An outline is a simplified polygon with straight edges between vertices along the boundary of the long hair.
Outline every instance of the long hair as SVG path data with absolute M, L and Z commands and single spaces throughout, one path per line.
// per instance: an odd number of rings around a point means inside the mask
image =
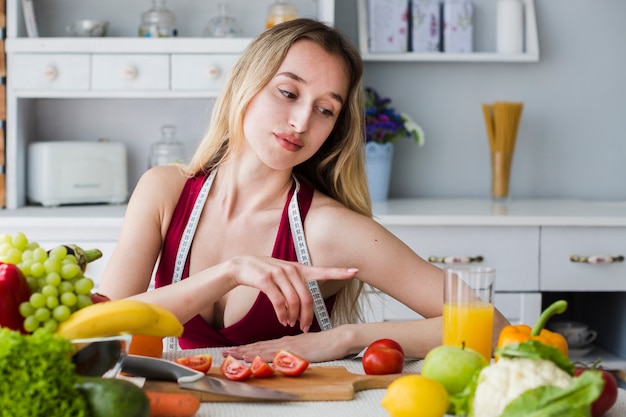
M 362 85 L 363 65 L 359 52 L 339 31 L 315 20 L 307 19 L 297 19 L 276 25 L 257 36 L 245 50 L 233 70 L 213 108 L 210 125 L 186 169 L 188 175 L 194 175 L 212 170 L 240 150 L 244 143 L 243 123 L 248 105 L 258 92 L 267 85 L 277 72 L 291 46 L 299 40 L 313 41 L 328 53 L 341 58 L 345 64 L 349 78 L 348 98 L 339 115 L 333 130 L 319 150 L 308 160 L 293 168 L 293 174 L 300 180 L 338 201 L 353 211 L 371 217 L 371 205 L 366 178 L 364 156 L 364 98 Z M 338 293 L 333 316 L 333 323 L 353 322 L 360 318 L 358 298 L 362 288 L 361 280 L 353 280 Z

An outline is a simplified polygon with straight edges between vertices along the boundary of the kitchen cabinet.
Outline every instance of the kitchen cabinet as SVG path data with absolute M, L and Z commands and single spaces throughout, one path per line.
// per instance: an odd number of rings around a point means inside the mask
M 524 39 L 525 51 L 519 54 L 501 54 L 493 51 L 495 47 L 496 20 L 495 13 L 496 6 L 494 1 L 474 0 L 474 53 L 451 53 L 441 52 L 419 53 L 414 52 L 392 53 L 370 52 L 369 48 L 368 31 L 367 0 L 357 0 L 358 24 L 358 41 L 361 53 L 364 61 L 405 61 L 409 62 L 416 61 L 443 62 L 504 62 L 517 63 L 538 62 L 540 54 L 534 0 L 523 0 L 525 12 Z
M 265 13 L 274 0 L 260 0 L 252 8 L 246 0 L 232 0 L 228 2 L 229 14 L 237 19 L 243 30 L 243 38 L 201 38 L 202 30 L 209 20 L 218 14 L 218 1 L 182 0 L 166 2 L 166 6 L 177 15 L 178 38 L 141 38 L 137 36 L 141 15 L 152 6 L 150 0 L 59 0 L 52 2 L 33 2 L 40 36 L 33 39 L 27 36 L 21 0 L 7 0 L 7 65 L 11 76 L 7 78 L 6 166 L 6 208 L 13 209 L 26 206 L 26 153 L 29 143 L 36 141 L 63 140 L 96 140 L 102 137 L 125 142 L 129 150 L 129 189 L 133 188 L 138 178 L 145 169 L 150 145 L 157 140 L 161 124 L 185 125 L 190 138 L 185 145 L 193 149 L 208 124 L 209 108 L 239 56 L 255 35 L 265 30 Z M 95 38 L 67 37 L 65 27 L 75 20 L 85 18 L 106 20 L 110 23 L 107 37 Z M 312 17 L 330 24 L 334 23 L 334 0 L 293 0 L 301 16 Z M 118 117 L 121 108 L 133 108 L 124 112 Z M 60 120 L 58 114 L 71 115 Z M 191 117 L 200 112 L 201 117 Z

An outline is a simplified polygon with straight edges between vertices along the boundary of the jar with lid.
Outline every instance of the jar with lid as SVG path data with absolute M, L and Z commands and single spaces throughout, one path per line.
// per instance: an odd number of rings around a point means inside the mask
M 266 28 L 269 28 L 277 24 L 288 21 L 293 20 L 298 18 L 298 12 L 296 7 L 293 3 L 289 1 L 285 1 L 277 0 L 269 7 L 268 14 L 266 24 Z
M 176 126 L 172 125 L 165 125 L 161 127 L 162 136 L 161 141 L 157 142 L 152 145 L 149 161 L 149 167 L 168 165 L 174 163 L 184 163 L 186 160 L 184 145 L 176 139 Z
M 143 13 L 141 17 L 141 24 L 139 28 L 139 36 L 144 37 L 173 37 L 177 36 L 177 30 L 175 26 L 176 18 L 174 13 L 165 6 L 165 0 L 152 0 L 152 8 Z
M 238 37 L 242 36 L 242 32 L 236 19 L 228 14 L 227 4 L 221 1 L 218 5 L 218 15 L 212 18 L 205 27 L 203 32 L 203 36 L 210 37 Z

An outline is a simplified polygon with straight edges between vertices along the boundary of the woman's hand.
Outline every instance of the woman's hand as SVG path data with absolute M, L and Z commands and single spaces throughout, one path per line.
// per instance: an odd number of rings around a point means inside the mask
M 310 281 L 339 280 L 354 278 L 359 270 L 352 268 L 331 268 L 308 266 L 294 262 L 284 261 L 268 257 L 239 256 L 227 261 L 233 286 L 242 285 L 256 288 L 266 294 L 273 306 L 280 323 L 285 326 L 293 326 L 299 320 L 302 332 L 307 332 L 314 318 L 313 300 L 306 283 Z
M 228 348 L 221 352 L 224 356 L 229 355 L 247 362 L 250 362 L 258 355 L 268 362 L 273 360 L 275 354 L 282 349 L 292 352 L 311 362 L 320 362 L 339 359 L 353 353 L 346 350 L 345 338 L 350 337 L 348 332 L 337 331 L 333 330 L 305 333 L 294 336 L 286 336 L 278 339 L 256 342 L 251 344 Z

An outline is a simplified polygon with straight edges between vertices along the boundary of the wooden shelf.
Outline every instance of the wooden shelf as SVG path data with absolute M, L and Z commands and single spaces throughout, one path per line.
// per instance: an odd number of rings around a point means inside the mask
M 482 51 L 470 53 L 448 53 L 444 52 L 422 53 L 409 52 L 401 53 L 380 53 L 370 52 L 368 48 L 367 9 L 367 0 L 357 0 L 358 18 L 358 38 L 360 51 L 364 61 L 369 62 L 487 62 L 527 63 L 538 62 L 540 57 L 534 0 L 524 0 L 525 6 L 525 42 L 526 52 L 521 54 L 502 54 L 495 52 Z

